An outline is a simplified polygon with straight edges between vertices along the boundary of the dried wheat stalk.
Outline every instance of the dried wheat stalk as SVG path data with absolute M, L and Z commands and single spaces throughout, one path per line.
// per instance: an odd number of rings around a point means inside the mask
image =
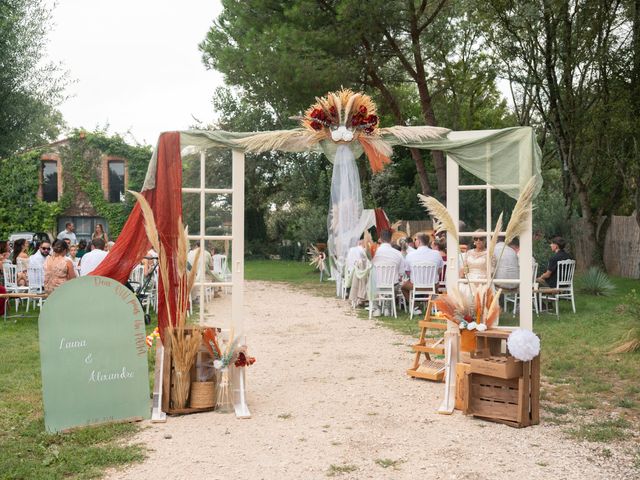
M 532 176 L 525 186 L 518 199 L 515 206 L 505 232 L 505 242 L 507 245 L 515 238 L 520 236 L 525 230 L 527 226 L 529 217 L 532 211 L 532 201 L 536 186 L 536 177 Z

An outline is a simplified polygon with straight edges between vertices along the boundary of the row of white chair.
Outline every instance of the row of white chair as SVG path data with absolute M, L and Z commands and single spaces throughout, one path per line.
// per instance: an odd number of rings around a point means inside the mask
M 16 265 L 6 262 L 3 265 L 4 285 L 7 293 L 20 294 L 40 294 L 44 292 L 44 272 L 42 267 L 29 266 L 27 270 L 27 274 L 28 284 L 22 286 L 18 284 L 18 269 Z M 22 299 L 19 297 L 15 297 L 15 306 L 17 310 Z M 27 303 L 26 310 L 28 312 L 32 298 L 26 297 Z M 42 304 L 42 298 L 33 300 L 35 304 L 36 300 L 41 307 Z
M 575 270 L 575 260 L 558 261 L 556 285 L 549 288 L 534 288 L 532 295 L 533 305 L 537 314 L 542 311 L 543 301 L 555 302 L 555 313 L 559 317 L 559 300 L 566 299 L 571 301 L 573 313 L 575 313 L 575 305 L 573 281 Z M 397 297 L 402 305 L 404 297 L 396 288 L 399 276 L 396 265 L 390 264 L 378 264 L 373 266 L 372 275 L 373 288 L 370 303 L 377 302 L 383 306 L 390 302 L 390 312 L 397 318 L 396 301 Z M 412 266 L 411 278 L 413 285 L 409 300 L 409 310 L 412 319 L 416 306 L 416 302 L 428 302 L 431 296 L 437 293 L 437 289 L 439 282 L 436 264 L 428 262 L 422 262 Z M 513 303 L 513 315 L 517 310 L 520 292 L 514 291 L 504 293 L 505 311 L 509 303 Z M 533 264 L 533 284 L 537 281 L 538 263 Z M 342 298 L 346 298 L 347 282 L 343 281 L 342 286 Z M 369 317 L 372 317 L 373 305 L 369 307 Z
M 369 318 L 371 318 L 373 310 L 373 303 L 378 302 L 381 306 L 385 306 L 387 302 L 390 302 L 390 310 L 395 318 L 397 317 L 396 298 L 402 304 L 406 301 L 401 291 L 397 291 L 398 281 L 400 277 L 396 264 L 385 264 L 381 263 L 373 266 L 372 284 L 369 313 Z M 431 262 L 420 262 L 412 265 L 411 270 L 411 279 L 413 287 L 409 295 L 409 306 L 410 316 L 412 319 L 416 306 L 416 302 L 428 302 L 432 295 L 436 294 L 439 281 L 437 265 Z

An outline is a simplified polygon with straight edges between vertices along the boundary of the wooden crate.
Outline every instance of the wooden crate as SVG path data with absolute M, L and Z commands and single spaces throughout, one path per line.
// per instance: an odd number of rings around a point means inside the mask
M 477 356 L 472 356 L 470 362 L 470 372 L 503 379 L 512 379 L 522 376 L 522 362 L 509 355 L 484 355 L 484 350 Z
M 172 359 L 171 350 L 171 339 L 169 335 L 165 333 L 164 338 L 164 360 L 162 392 L 162 411 L 170 415 L 181 415 L 214 410 L 215 407 L 197 408 L 190 408 L 190 407 L 179 409 L 173 407 L 171 400 L 171 392 L 174 387 L 172 374 L 175 369 Z M 197 379 L 195 361 L 190 373 L 192 382 Z M 185 327 L 186 332 L 192 330 L 190 327 Z
M 524 427 L 539 423 L 540 361 L 539 356 L 529 362 L 522 362 L 522 375 L 517 378 L 507 379 L 471 372 L 464 377 L 467 395 L 464 400 L 464 413 L 488 420 L 503 423 L 515 427 Z

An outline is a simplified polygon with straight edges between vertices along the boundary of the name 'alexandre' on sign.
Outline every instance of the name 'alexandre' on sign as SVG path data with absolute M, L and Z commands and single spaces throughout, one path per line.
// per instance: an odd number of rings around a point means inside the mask
M 50 296 L 44 306 L 39 320 L 43 390 L 45 409 L 45 425 L 48 431 L 58 431 L 78 426 L 135 418 L 146 418 L 149 414 L 149 394 L 146 337 L 142 307 L 131 291 L 116 281 L 103 277 L 82 277 L 63 284 Z

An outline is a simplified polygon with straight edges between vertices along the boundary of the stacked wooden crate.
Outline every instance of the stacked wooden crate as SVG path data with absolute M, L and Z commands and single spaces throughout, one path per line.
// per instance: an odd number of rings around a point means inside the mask
M 539 423 L 540 365 L 540 355 L 528 362 L 521 362 L 510 355 L 505 343 L 512 330 L 492 329 L 477 334 L 477 349 L 472 355 L 467 372 L 462 375 L 460 390 L 463 396 L 462 400 L 464 413 L 516 427 L 524 427 Z

